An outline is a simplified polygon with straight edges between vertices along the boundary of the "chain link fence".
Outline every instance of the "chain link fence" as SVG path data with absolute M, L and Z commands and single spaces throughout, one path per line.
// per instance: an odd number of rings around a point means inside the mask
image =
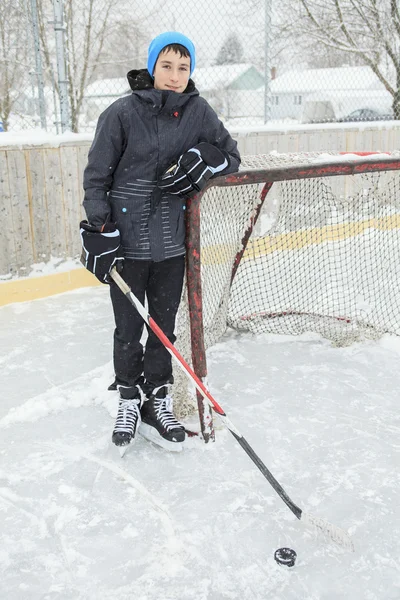
M 192 2 L 177 0 L 149 0 L 145 3 L 129 0 L 1 0 L 0 12 L 0 130 L 15 131 L 38 128 L 56 133 L 68 130 L 76 132 L 93 132 L 100 113 L 114 100 L 131 92 L 125 74 L 132 69 L 145 68 L 148 43 L 162 31 L 177 30 L 190 37 L 196 45 L 197 63 L 193 78 L 199 91 L 211 104 L 228 127 L 259 127 L 265 124 L 287 127 L 295 123 L 318 123 L 400 119 L 400 15 L 397 1 L 390 0 L 284 0 L 199 0 Z

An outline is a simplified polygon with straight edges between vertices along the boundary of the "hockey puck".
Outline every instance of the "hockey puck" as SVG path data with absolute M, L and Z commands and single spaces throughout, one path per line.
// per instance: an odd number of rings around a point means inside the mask
M 283 547 L 285 548 L 280 548 L 275 551 L 274 556 L 275 561 L 279 564 L 289 567 L 294 567 L 297 556 L 296 552 L 292 548 Z

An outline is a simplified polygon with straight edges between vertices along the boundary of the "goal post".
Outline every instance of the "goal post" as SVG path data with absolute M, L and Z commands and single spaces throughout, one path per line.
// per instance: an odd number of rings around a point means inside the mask
M 338 345 L 350 344 L 354 340 L 377 337 L 385 333 L 400 333 L 400 155 L 375 153 L 352 154 L 304 153 L 284 155 L 273 153 L 244 158 L 240 172 L 211 180 L 204 191 L 187 202 L 186 213 L 187 241 L 186 267 L 187 289 L 178 318 L 177 345 L 200 379 L 206 383 L 207 371 L 206 350 L 221 338 L 228 326 L 241 331 L 282 333 L 298 335 L 304 332 L 318 333 Z M 205 441 L 215 438 L 211 412 L 199 393 L 197 400 L 201 429 Z M 178 399 L 178 413 L 187 414 L 191 409 Z

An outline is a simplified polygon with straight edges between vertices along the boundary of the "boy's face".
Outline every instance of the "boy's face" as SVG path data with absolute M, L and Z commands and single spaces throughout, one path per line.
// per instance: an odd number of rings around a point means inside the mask
M 153 74 L 154 80 L 154 85 L 155 89 L 164 90 L 171 90 L 178 93 L 182 93 L 186 89 L 190 75 L 190 57 L 181 56 L 170 49 L 166 52 L 161 52 L 157 60 Z

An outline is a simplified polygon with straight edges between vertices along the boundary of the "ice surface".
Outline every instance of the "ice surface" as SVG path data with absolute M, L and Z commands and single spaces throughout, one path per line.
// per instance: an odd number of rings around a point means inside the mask
M 112 379 L 112 314 L 106 286 L 76 291 L 42 300 L 0 308 L 2 395 L 0 410 L 0 509 L 1 513 L 0 598 L 10 600 L 113 600 L 120 598 L 143 600 L 339 600 L 394 600 L 400 598 L 399 545 L 399 435 L 400 341 L 395 336 L 338 349 L 311 333 L 300 337 L 230 333 L 208 351 L 210 391 L 293 500 L 304 510 L 350 531 L 357 551 L 351 555 L 296 519 L 226 429 L 217 429 L 217 443 L 205 445 L 191 437 L 182 453 L 171 454 L 139 438 L 122 460 L 110 441 L 117 396 L 105 389 Z M 298 556 L 295 568 L 278 567 L 273 558 L 275 549 L 286 545 L 295 549 Z

